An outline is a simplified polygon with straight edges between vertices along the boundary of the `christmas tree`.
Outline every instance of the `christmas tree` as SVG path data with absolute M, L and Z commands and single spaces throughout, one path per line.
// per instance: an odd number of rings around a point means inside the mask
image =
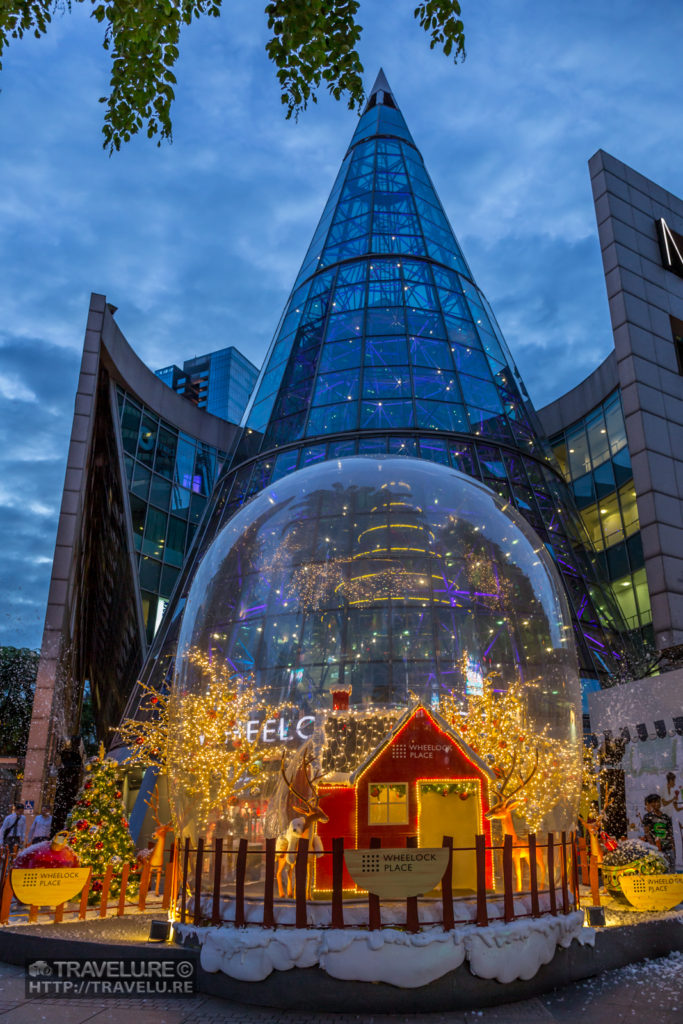
M 81 866 L 91 867 L 93 876 L 91 890 L 95 895 L 102 890 L 103 878 L 108 865 L 112 864 L 114 872 L 109 893 L 114 897 L 119 893 L 121 869 L 125 863 L 135 864 L 136 850 L 130 834 L 121 791 L 119 787 L 120 765 L 107 757 L 102 744 L 98 755 L 85 765 L 86 777 L 65 825 L 69 835 L 69 845 L 77 855 Z M 138 880 L 131 874 L 127 889 L 132 895 L 138 887 Z

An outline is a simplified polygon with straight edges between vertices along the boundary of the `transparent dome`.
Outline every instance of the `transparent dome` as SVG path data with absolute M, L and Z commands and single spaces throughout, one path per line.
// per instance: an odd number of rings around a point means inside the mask
M 442 465 L 405 457 L 372 455 L 330 461 L 292 473 L 258 494 L 229 521 L 204 555 L 189 594 L 182 621 L 174 681 L 175 735 L 170 772 L 179 821 L 192 832 L 246 834 L 253 841 L 287 826 L 288 810 L 282 799 L 272 815 L 281 762 L 303 746 L 315 754 L 318 774 L 346 780 L 410 709 L 421 705 L 454 732 L 489 770 L 490 807 L 506 767 L 535 758 L 534 779 L 518 797 L 517 813 L 527 812 L 519 827 L 572 828 L 578 796 L 580 690 L 569 614 L 554 566 L 538 536 L 510 506 L 479 482 Z M 204 782 L 187 783 L 188 764 L 198 754 L 206 759 Z M 550 802 L 539 794 L 555 786 L 559 790 Z M 539 763 L 537 738 L 545 745 Z

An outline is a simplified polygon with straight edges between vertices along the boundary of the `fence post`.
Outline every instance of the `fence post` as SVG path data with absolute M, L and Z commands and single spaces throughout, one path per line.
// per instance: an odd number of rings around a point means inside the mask
M 246 838 L 239 839 L 238 851 L 236 861 L 235 884 L 235 927 L 245 927 L 245 905 L 244 901 L 245 891 L 245 883 L 248 842 Z
M 214 842 L 214 865 L 213 892 L 211 924 L 217 926 L 220 922 L 220 893 L 221 881 L 222 859 L 222 851 L 223 841 L 221 837 L 217 837 Z
M 574 907 L 575 910 L 580 908 L 580 894 L 579 885 L 578 862 L 576 839 L 576 834 L 573 830 L 570 834 L 571 846 L 572 872 L 572 882 L 575 906 Z
M 333 887 L 332 896 L 331 921 L 332 928 L 344 928 L 343 907 L 343 878 L 344 856 L 344 838 L 332 838 L 332 883 Z
M 175 871 L 177 859 L 178 845 L 174 840 L 171 845 L 169 853 L 169 858 L 165 867 L 163 888 L 162 907 L 165 910 L 169 909 L 172 901 L 175 909 L 175 903 L 176 893 L 171 893 L 175 883 L 177 887 L 177 877 Z
M 379 898 L 376 894 L 368 893 L 369 927 L 370 930 L 378 930 L 381 926 L 380 902 Z M 381 838 L 377 837 L 370 837 L 369 849 L 376 849 L 381 848 Z
M 275 866 L 277 839 L 275 837 L 266 839 L 265 844 L 265 866 L 264 899 L 263 926 L 271 928 L 275 927 L 274 904 Z
M 541 914 L 541 910 L 539 906 L 539 867 L 536 857 L 537 850 L 536 845 L 536 833 L 528 833 L 528 863 L 529 885 L 531 892 L 531 914 L 532 918 L 540 918 Z
M 453 841 L 453 836 L 443 836 L 442 842 L 442 846 L 448 849 L 448 856 L 446 868 L 441 882 L 442 892 L 442 903 L 443 925 L 445 931 L 453 930 L 454 926 L 454 916 L 452 886 Z
M 587 886 L 590 884 L 589 863 L 589 858 L 585 836 L 578 836 L 578 849 L 580 861 L 581 875 L 581 884 Z
M 201 905 L 202 883 L 203 864 L 204 848 L 204 837 L 199 837 L 197 841 L 197 845 L 195 871 L 195 881 L 194 904 L 193 923 L 199 926 L 201 919 Z
M 65 903 L 63 902 L 55 906 L 54 923 L 61 923 L 63 920 L 63 918 Z
M 561 837 L 561 854 L 562 876 L 562 890 L 563 912 L 566 916 L 570 911 L 568 885 L 568 871 L 567 848 L 567 839 L 566 832 L 562 830 Z
M 186 924 L 187 883 L 189 866 L 190 846 L 190 837 L 186 836 L 183 854 L 183 868 L 182 877 L 181 900 L 181 923 Z
M 297 928 L 307 928 L 307 918 L 306 899 L 307 893 L 309 841 L 308 839 L 298 839 L 295 867 L 295 919 Z
M 148 857 L 144 862 L 141 874 L 138 903 L 138 908 L 140 912 L 144 912 L 146 905 L 146 901 L 151 875 L 151 865 Z
M 512 834 L 505 834 L 503 845 L 503 874 L 504 896 L 504 919 L 506 923 L 514 920 L 513 865 L 513 855 Z
M 415 896 L 406 898 L 406 930 L 410 932 L 419 932 L 418 898 Z M 418 837 L 415 835 L 410 835 L 406 837 L 406 848 L 416 848 L 418 844 Z
M 4 880 L 2 887 L 2 894 L 0 898 L 0 924 L 7 924 L 9 920 L 10 910 L 13 893 L 10 882 L 10 869 L 8 862 L 6 869 Z
M 477 913 L 476 922 L 477 926 L 484 927 L 488 926 L 488 917 L 486 897 L 486 848 L 485 844 L 486 840 L 484 835 L 475 835 L 475 852 L 477 884 Z
M 555 884 L 555 868 L 554 845 L 554 834 L 549 832 L 547 838 L 548 848 L 547 846 L 548 854 L 547 860 L 548 874 L 549 900 L 550 914 L 557 916 L 557 906 Z
M 120 890 L 117 911 L 117 916 L 123 916 L 125 912 L 125 900 L 126 892 L 130 870 L 130 864 L 126 862 L 123 866 L 120 883 Z
M 30 905 L 29 908 L 28 923 L 33 924 L 37 922 L 39 907 L 36 905 Z
M 85 920 L 87 916 L 88 899 L 91 887 L 92 877 L 92 867 L 87 876 L 84 887 L 81 892 L 81 897 L 79 909 L 79 920 Z
M 105 874 L 103 879 L 100 902 L 99 918 L 105 918 L 107 913 L 109 892 L 113 875 L 113 864 L 108 864 L 105 870 Z

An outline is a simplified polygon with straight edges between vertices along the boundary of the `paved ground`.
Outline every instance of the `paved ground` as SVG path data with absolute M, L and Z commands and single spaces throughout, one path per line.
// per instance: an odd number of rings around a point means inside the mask
M 209 1024 L 346 1024 L 513 1024 L 517 1022 L 571 1024 L 622 1024 L 633 1021 L 642 1024 L 680 1024 L 683 1020 L 683 953 L 673 953 L 668 957 L 632 965 L 568 987 L 546 996 L 481 1011 L 406 1015 L 307 1014 L 242 1006 L 204 996 L 182 999 L 111 999 L 72 1001 L 24 999 L 24 969 L 0 963 L 0 1024 L 33 1024 L 44 1021 L 54 1024 Z M 292 984 L 296 984 L 296 971 L 292 971 Z

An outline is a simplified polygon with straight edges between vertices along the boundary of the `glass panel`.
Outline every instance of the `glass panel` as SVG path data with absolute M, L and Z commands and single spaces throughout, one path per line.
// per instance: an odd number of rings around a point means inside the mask
M 633 577 L 637 600 L 642 624 L 646 624 L 652 621 L 652 617 L 649 590 L 648 590 L 645 570 L 644 568 L 634 573 Z
M 586 433 L 582 426 L 579 429 L 567 434 L 567 446 L 570 471 L 573 478 L 577 478 L 583 475 L 591 469 Z
M 351 401 L 358 397 L 359 387 L 359 382 L 357 378 L 347 372 L 336 373 L 323 375 L 318 378 L 312 404 L 317 406 L 339 402 Z
M 155 557 L 161 559 L 163 555 L 165 540 L 167 520 L 168 517 L 163 513 L 155 509 L 150 507 L 148 511 L 142 548 L 143 554 L 150 555 Z
M 153 465 L 157 431 L 158 427 L 158 421 L 147 415 L 143 415 L 142 421 L 139 434 L 137 458 L 150 467 Z
M 597 499 L 600 499 L 615 490 L 615 483 L 612 465 L 610 461 L 605 461 L 596 467 L 593 474 L 595 482 Z
M 136 462 L 134 466 L 132 482 L 131 488 L 134 494 L 147 501 L 151 476 L 150 471 L 140 464 Z
M 616 396 L 609 404 L 605 403 L 605 418 L 610 450 L 613 457 L 626 446 L 626 434 L 620 400 L 618 392 Z
M 621 487 L 619 491 L 619 498 L 623 520 L 624 532 L 627 537 L 639 531 L 639 522 L 636 499 L 636 493 L 631 482 Z
M 127 399 L 124 409 L 121 425 L 123 448 L 127 452 L 135 456 L 140 426 L 141 413 L 140 410 Z
M 614 581 L 612 585 L 614 594 L 616 598 L 622 614 L 629 629 L 633 629 L 638 628 L 640 624 L 636 599 L 636 593 L 632 577 L 628 575 Z
M 139 578 L 141 587 L 151 591 L 158 591 L 161 571 L 161 563 L 154 559 L 143 556 L 140 561 Z
M 446 342 L 436 339 L 425 337 L 410 337 L 410 358 L 413 365 L 418 366 L 428 366 L 452 371 L 453 365 L 450 347 Z
M 411 394 L 409 366 L 396 367 L 390 366 L 366 367 L 364 372 L 363 383 L 363 398 L 394 398 L 407 397 Z
M 406 364 L 408 357 L 407 343 L 405 337 L 395 337 L 391 338 L 367 338 L 365 345 L 365 364 L 371 366 L 394 366 Z
M 348 402 L 341 405 L 326 406 L 312 409 L 309 416 L 307 431 L 309 435 L 332 433 L 353 429 L 356 425 L 357 415 L 357 404 L 353 402 Z
M 166 512 L 169 507 L 171 496 L 171 486 L 170 482 L 154 474 L 152 477 L 149 499 L 151 503 L 160 507 Z
M 441 429 L 458 432 L 467 432 L 467 422 L 464 410 L 461 406 L 442 402 L 433 402 L 420 400 L 416 402 L 417 414 L 417 426 L 429 429 Z
M 607 433 L 604 417 L 601 410 L 588 419 L 586 425 L 590 451 L 593 467 L 600 465 L 604 462 L 609 459 L 610 455 Z
M 137 551 L 141 550 L 147 506 L 143 500 L 133 495 L 129 497 L 130 503 L 134 544 Z
M 169 518 L 169 522 L 164 555 L 164 561 L 174 566 L 182 567 L 185 548 L 185 541 L 187 525 L 186 521 L 175 516 L 171 515 Z
M 623 526 L 616 493 L 599 501 L 599 513 L 606 547 L 610 547 L 623 539 Z
M 573 489 L 576 501 L 579 508 L 583 508 L 594 503 L 596 499 L 595 488 L 592 473 L 587 473 L 574 481 L 573 485 Z
M 154 467 L 157 472 L 170 479 L 173 474 L 178 436 L 161 425 L 159 432 Z
M 324 373 L 329 371 L 346 369 L 359 367 L 361 362 L 361 346 L 360 339 L 349 339 L 333 344 L 326 344 L 323 350 L 320 361 L 319 372 Z
M 413 409 L 411 400 L 399 401 L 386 400 L 388 401 L 361 402 L 361 428 L 368 428 L 377 427 L 384 428 L 409 427 L 414 425 Z

